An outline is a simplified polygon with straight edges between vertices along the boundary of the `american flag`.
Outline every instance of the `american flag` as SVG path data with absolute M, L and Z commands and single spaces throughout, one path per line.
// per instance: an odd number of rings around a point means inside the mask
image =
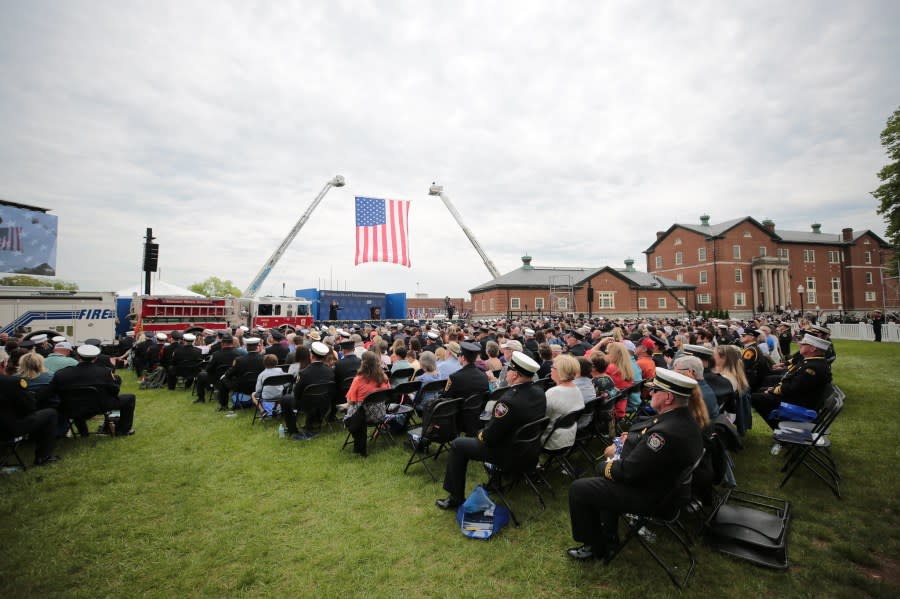
M 0 228 L 0 251 L 17 251 L 21 252 L 23 250 L 22 241 L 22 227 L 6 227 L 4 228 Z
M 363 197 L 355 197 L 356 217 L 356 253 L 355 264 L 370 262 L 387 262 L 411 267 L 409 255 L 408 216 L 410 202 L 402 200 L 391 200 Z

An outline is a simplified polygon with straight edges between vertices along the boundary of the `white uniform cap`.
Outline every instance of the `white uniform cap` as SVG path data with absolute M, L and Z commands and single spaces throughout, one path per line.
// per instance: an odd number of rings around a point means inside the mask
M 36 344 L 42 343 L 47 341 L 48 338 L 46 334 L 40 334 L 32 337 L 31 340 L 32 341 Z
M 196 336 L 194 334 L 190 333 L 186 333 L 182 336 L 185 341 L 192 342 L 196 340 Z
M 330 348 L 326 344 L 319 341 L 314 341 L 310 347 L 311 351 L 317 355 L 322 357 L 327 356 L 330 352 Z
M 540 367 L 538 363 L 520 351 L 514 351 L 508 364 L 508 367 L 527 375 L 532 375 L 538 371 Z
M 67 341 L 67 339 L 65 336 L 57 335 L 52 338 L 53 343 L 59 343 Z
M 163 333 L 161 332 L 156 334 L 156 339 L 161 341 L 165 341 L 167 338 L 167 337 L 166 333 Z
M 80 356 L 87 358 L 92 358 L 97 356 L 100 354 L 100 350 L 98 347 L 91 345 L 82 345 L 78 347 L 77 352 Z
M 800 345 L 811 345 L 822 351 L 827 351 L 832 344 L 828 341 L 807 333 L 800 341 Z

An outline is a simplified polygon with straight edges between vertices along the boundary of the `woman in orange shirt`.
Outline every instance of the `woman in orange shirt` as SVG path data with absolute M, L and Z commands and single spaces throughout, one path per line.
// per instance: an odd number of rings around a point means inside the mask
M 381 389 L 390 388 L 390 383 L 382 368 L 380 356 L 370 351 L 366 351 L 362 356 L 360 367 L 350 386 L 346 396 L 349 403 L 345 424 L 354 439 L 354 447 L 353 451 L 365 457 L 367 453 L 366 446 L 366 414 L 362 407 L 363 400 L 371 393 Z

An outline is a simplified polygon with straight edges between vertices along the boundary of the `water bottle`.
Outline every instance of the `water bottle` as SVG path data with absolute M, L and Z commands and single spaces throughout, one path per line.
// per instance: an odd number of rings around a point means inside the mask
M 656 534 L 650 530 L 645 527 L 641 527 L 637 533 L 646 541 L 653 544 L 656 540 Z
M 772 447 L 770 452 L 772 456 L 778 456 L 782 448 L 781 444 L 777 443 L 774 443 Z
M 285 424 L 280 424 L 278 430 L 278 436 L 280 439 L 284 439 L 286 435 L 286 429 L 284 425 Z

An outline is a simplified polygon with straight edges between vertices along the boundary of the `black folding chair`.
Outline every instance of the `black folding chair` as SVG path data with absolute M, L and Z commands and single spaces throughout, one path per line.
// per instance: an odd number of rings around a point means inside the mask
M 642 398 L 640 404 L 634 409 L 626 412 L 624 417 L 616 421 L 616 435 L 619 435 L 629 430 L 634 422 L 643 416 L 647 415 L 646 410 L 650 404 L 650 398 Z M 620 391 L 615 397 L 615 401 L 621 401 L 623 397 L 628 401 L 633 393 L 640 391 L 645 381 L 639 381 Z
M 436 400 L 441 396 L 447 384 L 447 380 L 436 380 L 423 384 L 415 399 L 414 406 L 415 410 L 420 414 L 422 414 L 424 407 Z
M 398 406 L 388 406 L 394 408 L 394 412 L 400 406 L 404 406 L 404 412 L 406 415 L 405 427 L 417 425 L 414 420 L 415 412 L 414 408 L 417 395 L 421 391 L 422 383 L 418 381 L 410 381 L 398 384 L 394 389 L 396 396 L 396 403 Z M 405 408 L 409 408 L 408 412 Z
M 334 398 L 337 387 L 336 383 L 332 382 L 312 384 L 304 388 L 299 403 L 299 409 L 307 415 L 306 429 L 309 430 L 309 425 L 311 420 L 310 415 L 315 415 L 320 417 L 330 430 L 334 430 L 331 422 L 334 409 Z
M 94 386 L 81 386 L 68 387 L 56 390 L 61 402 L 56 410 L 68 419 L 68 425 L 73 437 L 77 436 L 75 432 L 86 438 L 89 434 L 86 421 L 101 413 L 105 415 L 105 425 L 109 418 L 110 411 L 106 410 L 100 390 Z
M 472 437 L 476 436 L 483 427 L 481 416 L 486 404 L 485 393 L 476 393 L 464 399 L 458 417 L 459 429 L 467 436 Z
M 176 379 L 175 386 L 177 389 L 179 378 L 185 385 L 185 390 L 187 387 L 187 381 L 191 381 L 190 384 L 193 395 L 193 389 L 200 371 L 204 366 L 203 357 L 174 366 L 172 371 Z
M 698 468 L 705 454 L 703 449 L 699 458 L 679 474 L 671 490 L 666 493 L 651 510 L 644 514 L 623 514 L 622 518 L 627 527 L 627 532 L 622 541 L 604 560 L 607 564 L 613 560 L 631 540 L 636 538 L 640 544 L 666 572 L 673 583 L 681 590 L 685 587 L 696 565 L 696 561 L 691 544 L 691 539 L 683 525 L 679 522 L 680 512 L 691 500 L 691 485 L 694 471 Z M 649 542 L 644 537 L 641 531 L 650 526 L 669 532 L 685 552 L 688 564 L 684 575 L 681 579 L 676 574 L 675 569 L 667 564 Z
M 484 467 L 489 476 L 489 481 L 485 487 L 496 493 L 498 497 L 509 510 L 514 524 L 519 527 L 520 523 L 506 495 L 520 482 L 524 482 L 536 496 L 541 506 L 541 513 L 546 509 L 546 504 L 536 482 L 540 482 L 535 470 L 541 448 L 541 436 L 550 418 L 545 417 L 521 426 L 514 433 L 509 455 L 514 456 L 515 462 L 508 464 L 492 464 L 485 462 Z
M 611 442 L 611 432 L 614 432 L 614 417 L 613 413 L 615 402 L 619 399 L 618 395 L 612 396 L 604 394 L 596 398 L 587 405 L 580 421 L 574 446 L 587 460 L 590 465 L 596 464 L 603 457 L 601 453 L 595 456 L 589 448 L 594 441 L 599 439 L 604 450 Z
M 234 409 L 243 409 L 245 406 L 237 404 L 239 400 L 238 395 L 244 395 L 250 398 L 255 390 L 257 379 L 261 371 L 245 373 L 233 382 L 230 391 L 232 403 Z
M 787 473 L 778 488 L 783 487 L 802 464 L 828 486 L 837 498 L 841 498 L 840 489 L 840 477 L 831 450 L 830 427 L 843 409 L 845 394 L 835 385 L 832 393 L 826 400 L 826 405 L 821 416 L 810 430 L 806 431 L 801 428 L 791 428 L 789 424 L 784 428 L 780 427 L 773 432 L 774 440 L 787 448 L 785 463 L 781 471 Z
M 266 388 L 275 387 L 279 387 L 279 396 L 273 399 L 265 400 L 273 404 L 271 411 L 265 409 L 262 399 L 254 394 L 250 396 L 256 408 L 250 425 L 254 425 L 257 420 L 265 420 L 273 418 L 280 411 L 281 396 L 290 393 L 290 389 L 295 381 L 295 376 L 288 374 L 282 375 L 274 375 L 267 378 L 263 381 L 263 393 Z
M 390 373 L 389 378 L 391 386 L 395 387 L 400 384 L 410 381 L 414 373 L 414 368 L 402 368 Z
M 364 425 L 366 428 L 369 442 L 373 442 L 380 437 L 382 432 L 387 431 L 389 437 L 393 442 L 393 438 L 385 424 L 385 417 L 388 412 L 388 406 L 393 400 L 395 396 L 393 389 L 382 389 L 373 392 L 367 395 L 358 409 L 364 411 Z M 353 442 L 352 437 L 352 433 L 348 432 L 346 439 L 341 448 L 341 450 Z M 371 429 L 371 433 L 368 433 L 368 429 Z
M 404 474 L 412 464 L 421 463 L 434 481 L 438 480 L 425 461 L 430 458 L 435 460 L 458 435 L 457 422 L 457 415 L 462 403 L 462 399 L 439 399 L 428 408 L 424 414 L 422 426 L 409 430 L 407 434 L 412 446 L 412 452 L 404 470 Z M 430 448 L 436 445 L 436 449 L 432 452 Z
M 9 456 L 14 457 L 19 468 L 26 470 L 27 468 L 25 463 L 18 452 L 19 445 L 28 439 L 28 434 L 5 438 L 0 445 L 0 467 L 11 467 L 6 461 Z
M 562 473 L 574 480 L 578 477 L 577 470 L 568 458 L 575 448 L 574 444 L 562 448 L 550 449 L 546 447 L 556 431 L 570 428 L 577 425 L 579 419 L 586 410 L 578 409 L 557 418 L 553 423 L 549 433 L 545 438 L 540 452 L 547 457 L 539 472 L 541 479 L 553 493 L 552 488 L 543 473 L 549 473 L 556 464 L 560 465 Z

